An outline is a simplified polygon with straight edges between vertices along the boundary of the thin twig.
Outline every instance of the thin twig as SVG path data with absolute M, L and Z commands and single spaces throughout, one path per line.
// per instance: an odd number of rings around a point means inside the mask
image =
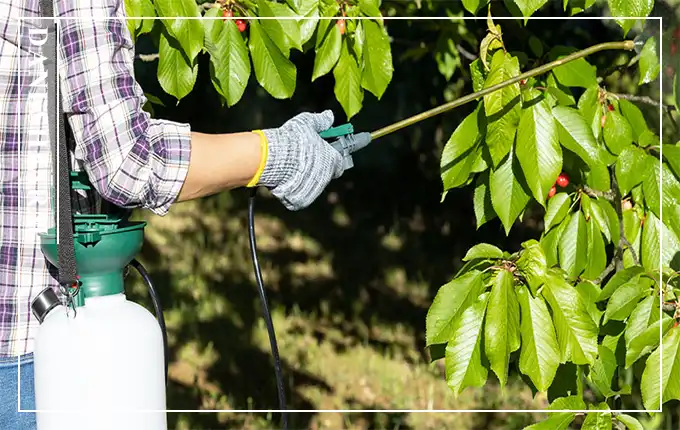
M 605 269 L 599 277 L 593 281 L 594 283 L 599 285 L 600 284 L 616 269 L 616 258 L 613 258 Z
M 603 192 L 601 191 L 595 190 L 585 185 L 583 185 L 581 189 L 584 193 L 591 197 L 599 198 L 603 198 L 606 200 L 613 202 L 615 201 L 616 195 L 615 191 L 611 190 L 611 189 L 607 191 Z
M 455 45 L 461 55 L 470 61 L 475 61 L 478 57 L 468 51 L 460 44 Z
M 619 98 L 631 101 L 636 102 L 647 104 L 658 107 L 662 107 L 668 110 L 675 110 L 675 106 L 665 104 L 652 98 L 648 96 L 639 96 L 627 94 L 613 93 L 609 92 L 608 94 L 610 94 L 617 98 Z
M 640 55 L 637 55 L 631 59 L 628 63 L 613 66 L 605 70 L 601 76 L 597 78 L 597 82 L 600 83 L 606 78 L 618 71 L 622 71 L 632 66 L 637 63 L 640 58 Z
M 616 259 L 618 260 L 617 267 L 622 269 L 622 266 L 624 251 L 623 247 L 626 246 L 630 252 L 635 265 L 640 265 L 640 263 L 637 254 L 628 240 L 625 235 L 622 207 L 622 197 L 619 191 L 618 182 L 616 176 L 615 169 L 610 169 L 612 189 L 615 194 L 614 205 L 615 210 L 619 219 L 619 228 L 620 238 L 618 246 L 620 253 L 620 258 Z
M 153 53 L 155 54 L 138 54 L 134 57 L 144 62 L 152 62 L 159 59 L 159 54 L 157 53 Z

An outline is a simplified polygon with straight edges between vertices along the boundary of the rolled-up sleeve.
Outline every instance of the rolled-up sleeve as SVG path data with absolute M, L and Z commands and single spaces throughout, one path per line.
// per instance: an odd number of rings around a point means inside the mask
M 134 78 L 134 47 L 124 20 L 125 13 L 123 0 L 70 0 L 55 2 L 58 17 L 86 17 L 91 19 L 61 19 L 59 63 L 62 99 L 76 143 L 75 157 L 83 166 L 93 185 L 103 198 L 119 206 L 129 208 L 147 208 L 159 215 L 165 215 L 177 198 L 187 175 L 190 160 L 191 130 L 190 125 L 152 118 L 142 108 L 146 100 L 142 89 Z

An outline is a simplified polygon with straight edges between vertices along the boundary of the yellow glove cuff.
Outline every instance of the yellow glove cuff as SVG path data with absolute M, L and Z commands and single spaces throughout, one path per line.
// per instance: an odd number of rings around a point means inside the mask
M 254 130 L 251 132 L 258 134 L 260 137 L 261 157 L 259 166 L 255 174 L 246 187 L 252 187 L 256 186 L 264 170 L 268 156 L 268 144 L 265 134 L 260 130 Z

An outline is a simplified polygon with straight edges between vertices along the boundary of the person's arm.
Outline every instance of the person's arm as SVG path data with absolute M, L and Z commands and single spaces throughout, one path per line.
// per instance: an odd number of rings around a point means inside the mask
M 192 132 L 189 125 L 153 118 L 141 108 L 147 100 L 133 75 L 134 48 L 124 20 L 73 19 L 61 21 L 60 71 L 62 79 L 62 100 L 76 141 L 75 156 L 83 165 L 93 185 L 103 198 L 121 207 L 143 207 L 163 216 L 173 202 L 201 197 L 224 190 L 246 185 L 252 179 L 261 163 L 261 139 L 257 133 L 218 134 L 214 135 Z M 120 0 L 68 0 L 55 2 L 59 17 L 125 17 L 124 2 Z
M 128 208 L 143 207 L 163 216 L 174 202 L 197 198 L 241 186 L 265 186 L 291 211 L 307 207 L 320 195 L 331 180 L 342 175 L 344 168 L 342 156 L 318 135 L 333 125 L 332 111 L 317 114 L 301 113 L 279 127 L 251 132 L 209 135 L 190 131 L 189 125 L 150 117 L 142 108 L 147 99 L 133 75 L 134 47 L 124 19 L 101 20 L 106 17 L 125 17 L 124 0 L 63 0 L 55 3 L 59 17 L 88 17 L 84 20 L 62 20 L 60 59 L 63 101 L 76 142 L 75 156 L 83 165 L 94 187 L 104 199 L 118 206 Z

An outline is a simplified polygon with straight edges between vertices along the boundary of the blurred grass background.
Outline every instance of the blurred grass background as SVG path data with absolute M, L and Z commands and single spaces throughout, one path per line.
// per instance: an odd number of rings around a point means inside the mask
M 544 396 L 533 396 L 515 371 L 503 394 L 491 372 L 485 388 L 468 390 L 456 400 L 448 389 L 441 364 L 429 364 L 424 347 L 424 317 L 437 289 L 460 268 L 462 255 L 475 243 L 488 242 L 513 251 L 526 239 L 538 238 L 542 227 L 540 210 L 527 211 L 523 224 L 517 224 L 506 238 L 498 219 L 476 230 L 471 189 L 451 191 L 442 203 L 438 156 L 450 134 L 474 107 L 473 103 L 375 142 L 355 157 L 355 167 L 333 182 L 313 206 L 299 213 L 288 212 L 265 191 L 256 201 L 256 227 L 259 256 L 284 368 L 289 409 L 540 409 L 548 406 Z M 140 260 L 151 273 L 165 309 L 171 353 L 168 407 L 172 409 L 278 409 L 273 365 L 248 249 L 246 191 L 235 191 L 176 205 L 165 218 L 139 211 L 134 216 L 148 220 L 146 240 Z M 196 90 L 178 104 L 159 89 L 154 63 L 137 63 L 136 75 L 146 91 L 163 98 L 167 108 L 155 107 L 156 116 L 192 124 L 193 130 L 211 133 L 276 127 L 299 112 L 334 109 L 337 125 L 346 119 L 333 94 L 332 74 L 310 83 L 314 57 L 292 53 L 298 68 L 298 86 L 292 100 L 274 100 L 255 84 L 253 77 L 241 103 L 230 109 L 222 108 L 211 85 L 205 57 L 201 62 Z M 435 44 L 441 31 L 453 25 L 444 21 L 387 21 L 393 39 L 394 79 L 380 102 L 367 92 L 363 111 L 351 121 L 359 131 L 370 131 L 472 91 L 466 61 L 448 82 L 439 72 L 431 54 L 415 60 L 409 53 Z M 290 414 L 290 429 L 405 429 L 514 430 L 535 422 L 542 414 L 496 413 L 358 413 L 322 412 Z M 604 41 L 622 39 L 621 29 L 610 20 L 566 20 L 555 26 L 555 21 L 530 21 L 526 28 L 513 21 L 500 21 L 509 50 L 528 51 L 525 38 L 532 33 L 549 45 L 564 44 L 582 48 Z M 279 414 L 225 413 L 169 413 L 170 429 L 270 429 L 279 427 Z M 637 75 L 616 74 L 605 82 L 609 90 L 659 97 L 658 84 L 636 88 Z M 132 299 L 152 309 L 144 286 L 131 274 L 128 293 Z M 588 59 L 601 69 L 626 59 L 621 53 L 605 52 Z M 484 36 L 485 21 L 466 21 L 466 28 L 478 41 Z M 658 133 L 658 109 L 641 105 Z M 667 2 L 657 2 L 655 15 L 671 13 Z M 540 14 L 560 15 L 561 0 Z M 137 47 L 140 53 L 156 52 L 142 38 Z M 601 8 L 589 14 L 602 17 Z

